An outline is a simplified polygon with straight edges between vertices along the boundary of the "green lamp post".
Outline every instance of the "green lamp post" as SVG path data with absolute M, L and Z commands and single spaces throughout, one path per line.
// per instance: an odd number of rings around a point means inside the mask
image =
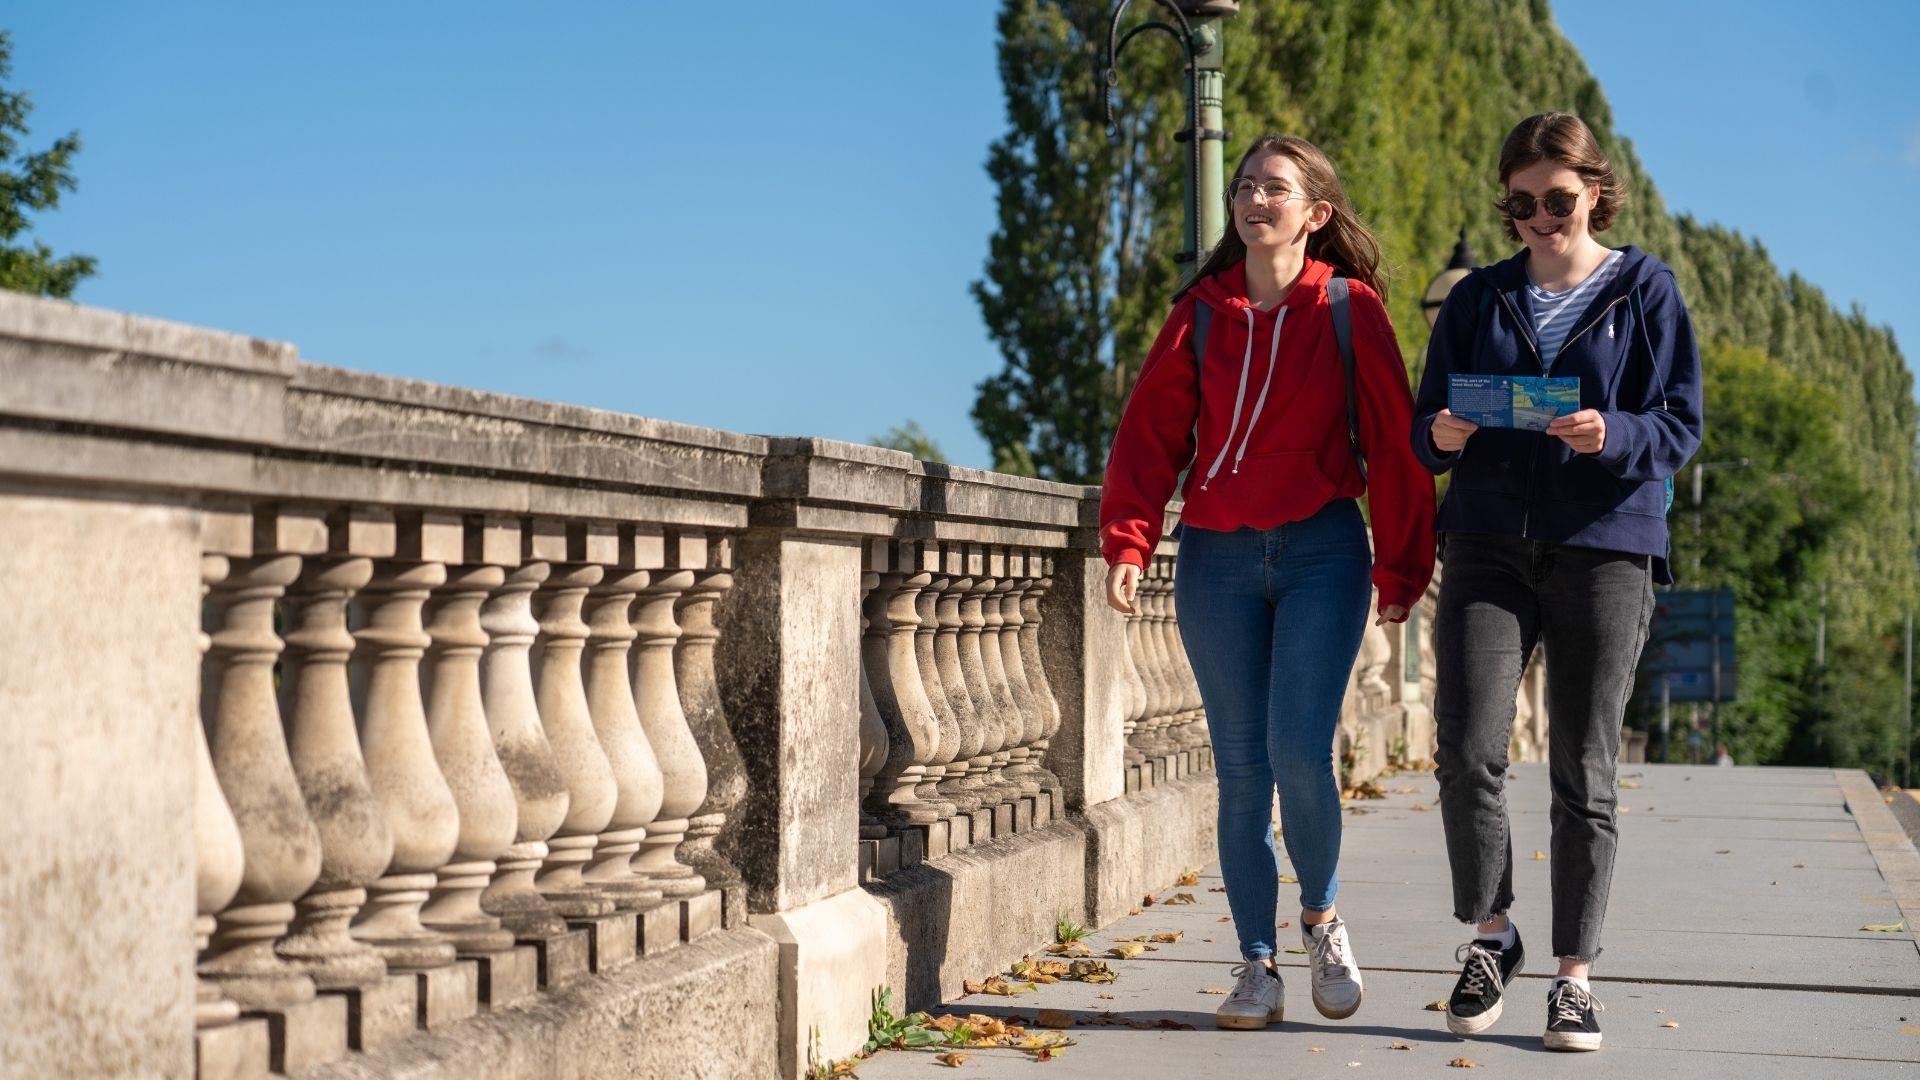
M 1175 138 L 1187 144 L 1189 163 L 1183 251 L 1177 257 L 1182 263 L 1194 263 L 1219 240 L 1225 227 L 1223 144 L 1229 133 L 1224 130 L 1223 20 L 1238 13 L 1239 0 L 1152 0 L 1172 21 L 1154 20 L 1139 24 L 1122 34 L 1119 26 L 1133 0 L 1118 0 L 1111 12 L 1105 76 L 1105 108 L 1109 138 L 1118 137 L 1113 117 L 1114 93 L 1119 81 L 1117 64 L 1126 46 L 1143 33 L 1160 32 L 1176 40 L 1186 58 L 1188 125 Z

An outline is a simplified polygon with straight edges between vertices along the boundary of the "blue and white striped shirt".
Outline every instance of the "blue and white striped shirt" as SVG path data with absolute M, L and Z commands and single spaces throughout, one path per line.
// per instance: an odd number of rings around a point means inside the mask
M 1544 369 L 1550 371 L 1564 342 L 1573 330 L 1576 321 L 1592 299 L 1603 291 L 1618 275 L 1624 263 L 1622 252 L 1615 249 L 1592 274 L 1572 288 L 1558 292 L 1550 292 L 1529 281 L 1525 292 Z

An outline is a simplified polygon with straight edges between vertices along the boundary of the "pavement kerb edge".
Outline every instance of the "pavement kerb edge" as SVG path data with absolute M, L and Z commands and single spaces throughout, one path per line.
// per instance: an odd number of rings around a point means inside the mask
M 1876 864 L 1890 889 L 1908 930 L 1908 936 L 1920 950 L 1920 854 L 1865 772 L 1858 769 L 1834 769 L 1834 777 Z

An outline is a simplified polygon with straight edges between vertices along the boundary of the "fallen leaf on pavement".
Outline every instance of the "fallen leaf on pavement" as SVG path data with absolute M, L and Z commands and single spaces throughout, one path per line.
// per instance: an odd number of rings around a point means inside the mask
M 1663 1023 L 1660 1027 L 1667 1028 L 1678 1028 L 1680 1025 L 1678 1021 L 1668 1020 Z
M 1151 894 L 1144 896 L 1141 902 L 1141 907 L 1148 907 L 1153 905 L 1157 902 Z
M 1871 932 L 1896 933 L 1902 933 L 1907 930 L 1904 922 L 1888 924 L 1874 924 L 1861 926 L 1861 930 Z
M 1073 1027 L 1074 1019 L 1070 1014 L 1062 1010 L 1043 1008 L 1037 1011 L 1035 1019 L 1036 1025 L 1043 1028 L 1062 1029 Z
M 1123 959 L 1131 960 L 1146 951 L 1146 946 L 1136 943 L 1129 943 L 1112 947 L 1108 951 L 1108 955 Z
M 1430 808 L 1425 804 L 1414 804 L 1410 809 L 1416 812 L 1428 812 Z
M 1543 851 L 1536 849 L 1533 854 L 1533 859 L 1536 861 L 1546 861 L 1546 855 Z
M 1227 995 L 1230 991 L 1223 988 L 1203 988 L 1197 992 L 1204 995 Z
M 981 991 L 988 994 L 1011 997 L 1023 992 L 1036 990 L 1036 983 L 1029 981 L 1014 982 L 1000 975 L 993 975 L 981 987 Z
M 1093 955 L 1091 948 L 1079 941 L 1051 946 L 1044 951 L 1054 955 L 1068 957 L 1089 957 Z
M 1223 886 L 1219 886 L 1215 887 L 1210 887 L 1208 891 L 1216 893 L 1222 893 L 1226 892 L 1226 888 Z
M 1116 1000 L 1116 996 L 1108 993 L 1100 993 L 1096 995 L 1098 999 L 1107 1000 Z
M 1297 883 L 1298 879 L 1291 875 L 1281 874 L 1277 880 L 1282 884 L 1293 884 Z
M 1805 864 L 1794 864 L 1793 867 L 1795 869 L 1805 869 Z
M 1307 951 L 1304 947 L 1296 946 L 1289 946 L 1284 949 L 1288 953 L 1305 955 Z
M 963 1052 L 949 1052 L 937 1055 L 936 1060 L 949 1067 L 958 1068 L 971 1059 L 971 1055 Z
M 1180 892 L 1160 902 L 1165 905 L 1190 904 L 1198 903 L 1194 894 L 1186 892 Z
M 1420 792 L 1419 787 L 1409 786 L 1392 789 L 1393 794 L 1415 794 Z
M 1223 915 L 1219 917 L 1217 921 L 1223 923 L 1232 921 L 1230 916 Z
M 1129 915 L 1136 916 L 1142 914 L 1142 908 L 1134 907 L 1129 910 Z
M 1448 1063 L 1449 1067 L 1462 1068 L 1477 1068 L 1479 1063 L 1467 1058 L 1462 1057 L 1453 1059 Z
M 1428 1011 L 1446 1011 L 1448 1004 L 1447 999 L 1440 999 L 1428 1003 L 1424 1008 Z
M 980 982 L 972 980 L 964 980 L 963 985 L 965 991 L 968 995 L 980 993 L 984 991 L 984 984 Z
M 1715 851 L 1715 854 L 1720 855 L 1730 854 L 1731 853 L 1730 849 L 1720 849 Z
M 1310 1047 L 1309 1051 L 1316 1054 L 1325 1052 L 1324 1047 Z
M 1188 870 L 1180 876 L 1175 885 L 1187 887 L 1197 886 L 1199 878 L 1198 871 L 1194 870 Z
M 1632 808 L 1625 806 L 1620 806 L 1617 811 L 1623 814 L 1631 812 Z
M 1183 932 L 1176 931 L 1158 933 L 1151 935 L 1150 940 L 1159 943 L 1176 943 L 1181 940 Z
M 1389 1045 L 1389 1049 L 1404 1051 L 1409 1051 L 1413 1049 L 1410 1045 L 1405 1043 L 1396 1041 Z
M 1107 984 L 1116 981 L 1117 976 L 1104 961 L 1089 959 L 1080 959 L 1072 962 L 1069 969 L 1069 977 L 1089 984 Z
M 1277 929 L 1286 929 L 1290 927 L 1290 920 L 1280 920 L 1277 925 Z
M 1628 789 L 1636 789 L 1642 787 L 1639 782 L 1632 780 L 1620 780 L 1617 784 L 1617 788 Z

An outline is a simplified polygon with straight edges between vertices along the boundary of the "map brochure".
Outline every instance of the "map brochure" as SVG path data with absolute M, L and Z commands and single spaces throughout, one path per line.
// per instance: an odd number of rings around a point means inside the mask
M 1448 408 L 1453 414 L 1483 427 L 1507 428 L 1543 432 L 1553 419 L 1580 410 L 1580 380 L 1576 377 L 1540 377 L 1456 374 L 1450 376 Z

